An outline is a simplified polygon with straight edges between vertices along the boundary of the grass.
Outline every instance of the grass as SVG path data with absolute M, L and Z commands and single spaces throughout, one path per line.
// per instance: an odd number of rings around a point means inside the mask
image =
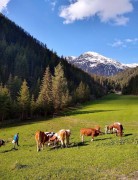
M 132 179 L 132 177 L 138 169 L 138 100 L 138 96 L 122 96 L 111 94 L 99 100 L 88 103 L 77 109 L 65 111 L 64 116 L 51 119 L 12 125 L 4 127 L 0 129 L 0 138 L 7 140 L 11 140 L 13 136 L 16 132 L 19 132 L 20 138 L 19 143 L 20 145 L 17 150 L 12 149 L 13 145 L 9 142 L 0 148 L 0 179 L 4 180 L 8 179 L 12 180 L 24 179 L 28 180 L 53 179 L 51 180 L 58 179 L 63 180 L 67 179 L 73 180 L 77 179 L 81 180 L 85 179 L 89 180 L 94 179 L 118 179 L 122 177 L 127 177 Z M 60 148 L 54 149 L 46 146 L 44 150 L 37 153 L 36 148 L 36 144 L 34 139 L 34 135 L 37 130 L 48 131 L 53 131 L 55 132 L 63 128 L 71 129 L 70 147 L 62 149 Z M 121 122 L 124 126 L 124 132 L 125 134 L 121 142 L 119 138 L 111 134 L 103 135 L 96 137 L 94 142 L 90 142 L 91 137 L 84 137 L 85 142 L 83 145 L 80 141 L 79 129 L 83 127 L 92 127 L 97 124 L 100 125 L 103 132 L 105 124 L 110 124 L 116 121 Z

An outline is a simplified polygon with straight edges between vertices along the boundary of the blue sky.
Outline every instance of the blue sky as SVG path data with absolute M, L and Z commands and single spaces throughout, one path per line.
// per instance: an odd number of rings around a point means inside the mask
M 60 56 L 78 56 L 85 52 L 89 51 L 93 51 L 114 59 L 119 61 L 123 63 L 138 63 L 138 0 L 0 0 L 0 11 L 11 20 L 20 26 L 37 39 L 47 45 L 48 48 L 56 52 Z

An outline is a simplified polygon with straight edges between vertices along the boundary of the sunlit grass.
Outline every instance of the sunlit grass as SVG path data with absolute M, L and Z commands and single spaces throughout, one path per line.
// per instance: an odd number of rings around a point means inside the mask
M 86 104 L 80 108 L 72 111 L 64 112 L 64 116 L 52 119 L 27 123 L 20 125 L 5 127 L 0 129 L 0 138 L 7 140 L 11 140 L 13 136 L 16 132 L 19 132 L 20 137 L 18 150 L 12 150 L 13 145 L 10 141 L 4 146 L 0 148 L 0 179 L 31 179 L 35 180 L 40 179 L 87 179 L 116 179 L 123 175 L 128 176 L 132 173 L 137 171 L 138 163 L 138 96 L 126 96 L 110 95 L 99 100 Z M 70 147 L 62 149 L 60 148 L 54 149 L 46 146 L 44 150 L 37 153 L 34 135 L 37 130 L 48 131 L 53 131 L 55 132 L 62 128 L 71 129 Z M 104 125 L 112 123 L 116 121 L 121 122 L 124 126 L 124 131 L 125 135 L 120 142 L 119 138 L 112 134 L 97 136 L 94 142 L 90 142 L 91 137 L 84 137 L 85 143 L 81 143 L 79 131 L 83 127 L 92 127 L 98 123 L 101 127 L 102 131 L 104 131 Z

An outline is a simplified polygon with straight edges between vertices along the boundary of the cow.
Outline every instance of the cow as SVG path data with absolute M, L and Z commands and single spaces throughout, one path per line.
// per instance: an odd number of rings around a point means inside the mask
M 109 134 L 113 133 L 113 126 L 111 125 L 105 125 L 105 134 Z
M 55 132 L 44 132 L 48 137 L 49 135 L 49 139 L 53 137 L 53 134 L 54 136 Z M 48 143 L 47 143 L 49 147 L 51 145 L 50 140 L 49 141 Z M 54 146 L 54 143 L 53 144 Z
M 56 133 L 52 132 L 44 132 L 48 137 L 49 135 L 49 139 L 50 138 Z
M 52 138 L 49 139 L 50 142 L 54 142 L 54 144 L 58 144 L 56 143 L 61 142 L 61 147 L 66 147 L 64 146 L 68 147 L 69 143 L 69 137 L 70 139 L 71 131 L 68 129 L 61 129 L 61 130 L 54 134 Z
M 0 147 L 4 145 L 5 145 L 5 141 L 1 139 L 0 140 Z
M 84 136 L 91 136 L 92 137 L 91 141 L 95 140 L 94 139 L 94 137 L 98 136 L 99 134 L 103 134 L 102 133 L 98 127 L 98 129 L 96 128 L 83 128 L 80 130 L 80 134 L 82 142 L 84 142 Z
M 41 148 L 43 150 L 44 145 L 47 141 L 48 143 L 51 136 L 52 138 L 52 134 L 55 134 L 53 132 L 51 133 L 52 132 L 47 132 L 37 131 L 35 135 L 36 145 L 37 143 L 37 152 L 40 151 Z
M 105 128 L 105 132 L 106 134 L 111 133 L 115 133 L 116 135 L 117 137 L 117 135 L 121 137 L 122 137 L 123 133 L 123 126 L 120 122 L 116 122 L 108 126 L 106 124 Z

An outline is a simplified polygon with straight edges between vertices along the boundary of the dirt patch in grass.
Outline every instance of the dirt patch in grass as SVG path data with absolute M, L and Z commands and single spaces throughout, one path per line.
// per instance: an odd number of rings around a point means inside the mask
M 128 175 L 121 175 L 117 177 L 117 180 L 138 180 L 138 171 L 134 171 L 136 172 L 131 173 Z

